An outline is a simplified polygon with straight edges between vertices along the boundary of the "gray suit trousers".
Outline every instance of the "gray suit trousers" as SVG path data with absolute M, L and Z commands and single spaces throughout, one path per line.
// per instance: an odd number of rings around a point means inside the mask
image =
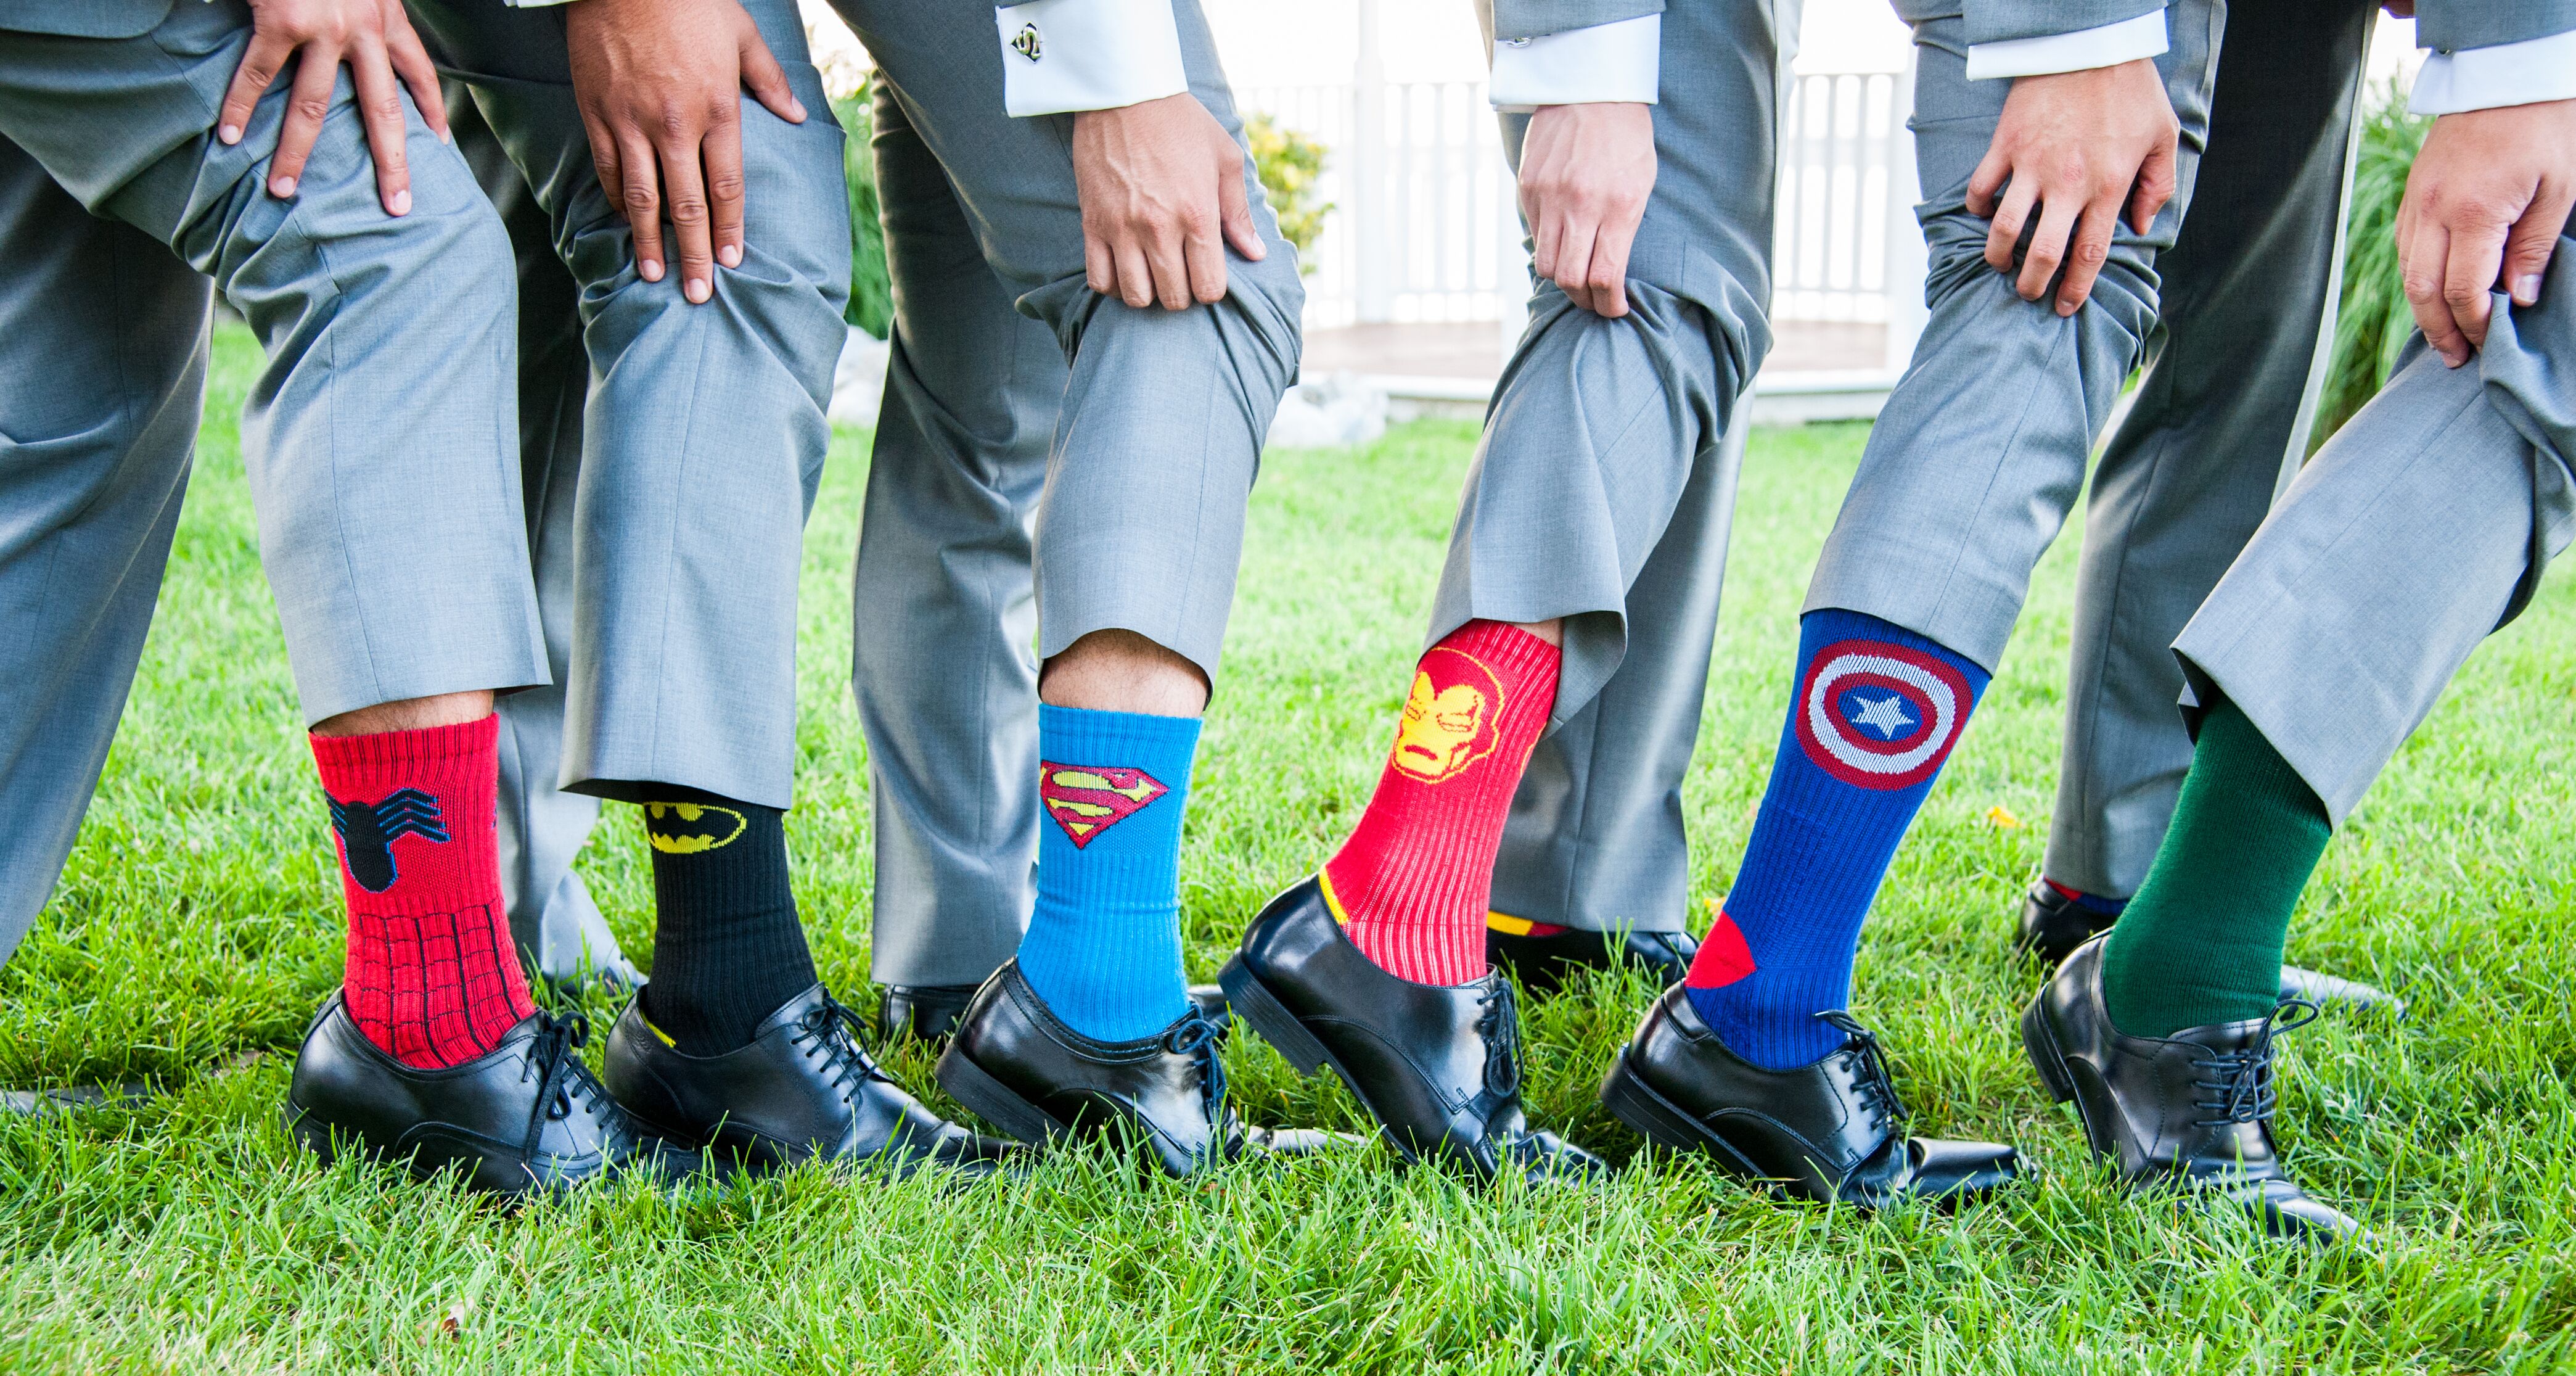
M 743 96 L 741 141 L 750 199 L 743 265 L 716 271 L 711 302 L 690 306 L 674 273 L 647 283 L 634 270 L 630 229 L 602 190 L 573 93 L 559 9 L 508 9 L 492 0 L 410 0 L 412 17 L 443 72 L 463 85 L 547 217 L 550 242 L 575 283 L 590 384 L 578 442 L 529 456 L 554 465 L 577 451 L 577 474 L 529 478 L 530 492 L 570 487 L 573 590 L 558 781 L 565 789 L 631 801 L 648 785 L 683 785 L 773 808 L 791 804 L 795 721 L 793 667 L 801 533 L 829 442 L 825 407 L 843 335 L 850 248 L 840 142 L 790 0 L 752 0 L 746 5 L 812 118 L 792 126 Z
M 2551 558 L 2576 534 L 2576 237 L 2561 236 L 2536 306 L 2520 311 L 2498 294 L 2489 340 L 2471 364 L 2450 370 L 2416 338 L 2384 389 L 2312 459 L 2176 642 L 2194 709 L 2233 699 L 2317 794 L 2338 827 L 2484 636 L 2521 609 Z
M 200 407 L 210 289 L 223 291 L 259 335 L 269 359 L 246 404 L 241 436 L 267 570 L 307 723 L 386 701 L 544 682 L 547 670 L 518 512 L 506 239 L 463 162 L 410 114 L 413 211 L 400 219 L 383 213 L 345 74 L 296 198 L 281 203 L 262 188 L 287 93 L 273 88 L 238 146 L 212 139 L 213 113 L 249 39 L 248 11 L 235 0 L 177 6 L 150 32 L 120 39 L 11 35 L 0 46 L 0 237 L 12 267 L 0 280 L 0 625 L 0 673 L 16 704 L 0 728 L 0 793 L 34 810 L 0 865 L 0 957 L 15 947 L 51 889 L 97 778 L 140 653 L 184 490 Z
M 1965 208 L 1966 181 L 1989 147 L 2011 82 L 1966 80 L 1964 24 L 1954 17 L 1918 23 L 1915 134 L 1929 266 L 1929 321 L 1911 364 L 1884 407 L 1811 583 L 1804 609 L 1841 608 L 1873 615 L 1934 639 L 1992 671 L 2001 658 L 2037 560 L 2054 539 L 2081 489 L 2092 444 L 2159 315 L 2158 253 L 2171 247 L 2192 198 L 2207 135 L 2225 0 L 2180 0 L 2168 11 L 2172 48 L 2157 61 L 2180 124 L 2177 193 L 2141 236 L 2123 220 L 2090 299 L 2073 317 L 2059 318 L 2050 301 L 2026 302 L 1982 256 L 1989 223 Z
M 2065 746 L 2047 873 L 2091 892 L 2131 893 L 2163 834 L 2192 746 L 2171 701 L 2182 685 L 2169 645 L 2291 477 L 2303 455 L 2329 342 L 2342 206 L 2372 7 L 2349 2 L 2327 22 L 2300 0 L 2234 0 L 2193 201 L 2170 249 L 2154 260 L 2161 287 L 2145 382 L 2096 472 L 2079 582 Z M 1542 742 L 1517 801 L 1496 877 L 1496 909 L 1595 930 L 1677 928 L 1684 920 L 1689 869 L 1677 787 L 1700 726 L 1699 683 L 1681 684 L 1690 661 L 1673 665 L 1674 682 L 1649 693 L 1627 686 L 1658 661 L 1633 655 L 1593 709 L 1602 720 Z M 1695 590 L 1702 622 L 1714 622 L 1717 564 Z M 1706 626 L 1694 638 L 1704 681 Z
M 1576 307 L 1553 282 L 1536 283 L 1529 325 L 1496 386 L 1436 594 L 1427 640 L 1435 642 L 1473 618 L 1523 623 L 1566 618 L 1564 654 L 1552 725 L 1562 727 L 1594 700 L 1629 655 L 1631 593 L 1664 539 L 1710 539 L 1704 532 L 1670 529 L 1702 467 L 1720 464 L 1733 410 L 1772 342 L 1767 321 L 1775 133 L 1783 32 L 1794 34 L 1798 7 L 1773 0 L 1720 0 L 1666 12 L 1662 22 L 1661 91 L 1653 113 L 1659 172 L 1628 263 L 1630 314 L 1613 320 Z M 1689 516 L 1723 520 L 1731 508 L 1732 467 L 1720 478 L 1726 494 L 1704 494 Z M 1517 162 L 1527 117 L 1505 117 L 1505 150 Z
M 1595 929 L 1672 930 L 1682 925 L 1689 877 L 1679 791 L 1696 743 L 1745 435 L 1732 413 L 1767 350 L 1776 116 L 1780 77 L 1798 29 L 1798 5 L 1729 0 L 1666 11 L 1657 127 L 1658 177 L 1630 264 L 1631 316 L 1610 321 L 1573 307 L 1551 282 L 1537 285 L 1530 325 L 1499 386 L 1461 509 L 1430 632 L 1435 640 L 1473 616 L 1518 621 L 1568 617 L 1554 728 L 1535 748 L 1509 817 L 1493 881 L 1492 908 L 1511 915 Z M 1516 157 L 1526 118 L 1506 117 L 1506 146 Z
M 2173 248 L 2158 257 L 2162 306 L 2135 401 L 2094 471 L 2078 574 L 2064 738 L 2044 874 L 2088 894 L 2133 895 L 2161 842 L 2191 758 L 2191 741 L 2173 704 L 2183 685 L 2169 646 L 2300 468 L 2331 349 L 2347 184 L 2364 63 L 2376 7 L 2351 0 L 2326 8 L 2307 0 L 2233 0 L 2197 188 Z
M 499 791 L 496 827 L 502 889 L 515 940 L 547 977 L 561 983 L 601 974 L 633 983 L 638 977 L 573 864 L 601 814 L 599 798 L 558 788 L 576 592 L 576 498 L 590 369 L 582 338 L 578 285 L 552 248 L 550 219 L 461 84 L 449 82 L 446 91 L 452 136 L 508 231 L 517 272 L 520 446 L 526 528 L 552 682 L 499 699 Z
M 1012 119 L 1005 115 L 990 6 L 960 0 L 839 0 L 838 7 L 880 65 L 874 147 L 895 303 L 893 350 L 854 576 L 853 685 L 869 749 L 877 847 L 872 978 L 891 984 L 974 984 L 1012 956 L 1027 919 L 1036 847 L 1036 664 L 1095 629 L 1130 629 L 1189 658 L 1214 680 L 1262 435 L 1296 369 L 1302 292 L 1293 251 L 1278 235 L 1256 181 L 1247 186 L 1270 253 L 1260 264 L 1230 257 L 1227 299 L 1179 313 L 1133 309 L 1088 290 L 1068 145 L 1072 116 Z M 1239 141 L 1240 127 L 1202 15 L 1187 3 L 1175 5 L 1192 92 Z

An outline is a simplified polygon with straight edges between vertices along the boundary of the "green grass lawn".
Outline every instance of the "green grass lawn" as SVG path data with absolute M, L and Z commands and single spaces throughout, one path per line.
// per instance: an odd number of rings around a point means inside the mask
M 2089 1164 L 2071 1115 L 2045 1102 L 2010 1025 L 2036 978 L 2003 953 L 2016 896 L 2038 864 L 2050 807 L 2073 564 L 2071 536 L 2043 565 L 2019 641 L 1897 861 L 1863 945 L 1856 1009 L 1885 1033 L 1922 1131 L 2016 1141 L 2043 1175 L 1987 1207 L 1875 1217 L 1771 1202 L 1694 1163 L 1635 1164 L 1600 1192 L 1465 1187 L 1431 1171 L 1397 1175 L 1377 1148 L 1173 1184 L 1079 1151 L 1050 1158 L 1026 1178 L 955 1188 L 806 1172 L 716 1198 L 670 1199 L 630 1185 L 512 1212 L 380 1169 L 312 1165 L 276 1118 L 303 1021 L 339 979 L 341 926 L 332 852 L 257 554 L 232 417 L 257 359 L 238 328 L 221 333 L 198 473 L 124 730 L 55 901 L 0 981 L 0 1082 L 27 1085 L 153 1077 L 171 1091 L 133 1108 L 0 1122 L 0 1368 L 241 1370 L 1458 1371 L 2540 1370 L 2576 1366 L 2576 1114 L 2570 1022 L 2576 590 L 2562 574 L 2477 659 L 2332 848 L 2291 935 L 2295 956 L 2394 987 L 2413 1007 L 2402 1023 L 2329 1018 L 2290 1039 L 2281 1122 L 2297 1172 L 2384 1232 L 2382 1256 L 2266 1244 L 2239 1222 L 2129 1201 Z M 1425 422 L 1360 452 L 1275 454 L 1258 488 L 1224 680 L 1210 712 L 1183 861 L 1191 972 L 1210 978 L 1256 903 L 1314 866 L 1365 801 L 1404 688 L 1473 429 Z M 1799 592 L 1864 440 L 1860 426 L 1759 433 L 1748 460 L 1716 670 L 1688 801 L 1699 899 L 1723 893 L 1752 818 L 1783 710 Z M 848 582 L 867 440 L 843 434 L 807 539 L 796 848 L 799 896 L 827 979 L 864 994 L 871 873 L 861 740 L 847 693 Z M 1639 1144 L 1593 1103 L 1592 1085 L 1652 991 L 1609 978 L 1526 1006 L 1533 1116 L 1623 1162 Z M 1256 1119 L 1356 1128 L 1354 1102 L 1244 1037 L 1227 1054 L 1244 1110 Z M 649 953 L 649 871 L 631 810 L 613 806 L 583 868 L 632 953 Z M 905 1053 L 896 1068 L 926 1087 L 928 1059 Z

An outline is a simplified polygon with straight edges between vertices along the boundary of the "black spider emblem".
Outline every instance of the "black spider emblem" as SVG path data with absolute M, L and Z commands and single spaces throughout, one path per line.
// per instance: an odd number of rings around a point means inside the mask
M 408 835 L 439 843 L 449 841 L 437 800 L 422 790 L 407 787 L 374 804 L 328 798 L 333 826 L 340 836 L 345 863 L 352 879 L 368 892 L 381 893 L 394 884 L 398 873 L 389 847 L 395 839 Z

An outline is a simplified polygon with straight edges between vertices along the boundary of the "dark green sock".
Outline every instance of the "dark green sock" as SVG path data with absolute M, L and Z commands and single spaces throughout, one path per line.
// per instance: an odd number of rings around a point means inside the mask
M 2285 936 L 2295 905 L 2332 832 L 2323 804 L 2239 708 L 2224 701 L 2205 717 L 2173 820 L 2140 891 L 2122 913 L 2105 946 L 2103 977 L 2108 1014 L 2117 1028 L 2133 1036 L 2165 1037 L 2183 1029 L 2265 1016 L 2275 1007 Z

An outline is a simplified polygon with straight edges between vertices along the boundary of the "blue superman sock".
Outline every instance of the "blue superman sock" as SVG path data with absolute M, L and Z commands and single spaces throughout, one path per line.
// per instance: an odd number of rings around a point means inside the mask
M 1815 1015 L 1846 1007 L 1857 937 L 1892 856 L 1990 678 L 1981 667 L 1937 643 L 1869 615 L 1825 608 L 1802 618 L 1795 696 L 1747 851 L 1733 886 L 1684 983 L 1693 1007 L 1735 1055 L 1776 1071 L 1811 1064 L 1839 1048 L 1846 1035 Z
M 1022 975 L 1059 1018 L 1085 1035 L 1109 1042 L 1134 1040 L 1160 1033 L 1188 1009 L 1178 921 L 1177 871 L 1185 800 L 1200 722 L 1194 719 L 1042 706 L 1040 710 L 1040 834 L 1036 905 L 1017 957 Z

